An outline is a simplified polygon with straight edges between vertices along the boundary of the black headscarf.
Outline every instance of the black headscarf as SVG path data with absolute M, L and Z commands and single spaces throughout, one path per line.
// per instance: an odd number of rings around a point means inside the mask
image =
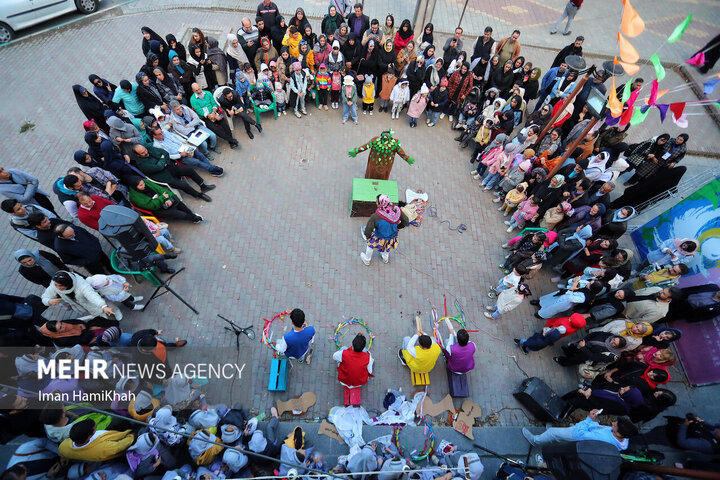
M 397 34 L 404 40 L 406 40 L 413 35 L 413 31 L 411 25 L 411 23 L 409 19 L 404 19 L 401 24 Z M 403 26 L 407 26 L 408 27 L 407 31 L 403 31 Z M 431 42 L 432 44 L 432 38 L 431 40 L 430 44 Z
M 164 43 L 157 40 L 150 40 L 150 46 L 151 52 L 157 56 L 159 60 L 159 65 L 166 69 L 168 65 L 168 53 L 169 51 L 167 45 L 163 45 Z
M 420 44 L 421 43 L 425 43 L 432 44 L 434 43 L 434 39 L 433 35 L 434 27 L 432 23 L 429 23 L 424 27 L 422 36 Z M 427 31 L 425 30 L 429 28 L 430 28 L 431 32 L 429 34 L 425 32 Z
M 151 80 L 148 86 L 145 86 L 142 81 L 145 76 L 154 79 L 154 73 L 152 77 L 143 72 L 139 72 L 136 76 L 137 88 L 136 92 L 139 100 L 143 103 L 147 110 L 157 105 L 162 105 L 164 101 L 154 82 Z
M 179 93 L 176 85 L 172 78 L 168 74 L 162 67 L 158 66 L 153 70 L 160 70 L 164 78 L 161 82 L 154 74 L 153 77 L 156 83 L 161 83 L 167 87 L 175 96 Z
M 143 35 L 142 43 L 142 47 L 143 55 L 146 56 L 151 50 L 150 45 L 150 41 L 155 40 L 161 42 L 164 46 L 165 52 L 167 52 L 168 48 L 167 44 L 163 38 L 158 34 L 148 27 L 144 26 L 140 28 L 142 33 L 148 32 L 151 36 L 151 40 L 147 40 Z
M 101 101 L 83 87 L 75 83 L 72 87 L 77 103 L 79 107 L 88 120 L 93 119 L 99 126 L 102 121 L 103 125 L 105 122 L 104 113 L 105 107 Z M 87 92 L 87 96 L 82 95 L 83 92 Z
M 183 44 L 177 41 L 176 37 L 172 34 L 168 34 L 165 38 L 168 44 L 168 55 L 170 50 L 174 50 L 178 55 L 182 61 L 187 61 L 187 53 L 185 48 Z M 176 44 L 174 48 L 170 47 L 170 42 L 175 42 Z

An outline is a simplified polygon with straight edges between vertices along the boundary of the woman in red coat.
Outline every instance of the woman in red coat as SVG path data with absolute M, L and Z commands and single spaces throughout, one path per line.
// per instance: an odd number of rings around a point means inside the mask
M 538 351 L 554 343 L 561 338 L 571 335 L 586 326 L 586 321 L 583 315 L 574 312 L 571 316 L 548 319 L 542 332 L 539 332 L 526 339 L 514 339 L 515 343 L 521 348 L 524 353 L 531 351 Z
M 449 120 L 452 122 L 457 111 L 468 94 L 471 90 L 473 85 L 473 76 L 470 70 L 470 64 L 467 62 L 463 62 L 462 66 L 451 75 L 448 82 L 449 98 L 449 102 L 445 108 L 446 112 L 449 116 Z

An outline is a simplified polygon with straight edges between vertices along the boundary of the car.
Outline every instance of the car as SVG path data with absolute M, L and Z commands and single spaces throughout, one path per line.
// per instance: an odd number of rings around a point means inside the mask
M 98 9 L 100 0 L 0 0 L 0 44 L 6 43 L 13 39 L 16 31 L 26 28 L 67 13 L 78 11 L 84 14 L 95 13 Z

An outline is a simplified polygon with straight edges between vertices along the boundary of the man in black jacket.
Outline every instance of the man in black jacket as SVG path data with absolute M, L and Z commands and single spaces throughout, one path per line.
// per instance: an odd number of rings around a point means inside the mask
M 680 289 L 682 293 L 682 299 L 674 300 L 670 303 L 668 314 L 663 320 L 668 321 L 683 319 L 689 322 L 696 322 L 713 319 L 720 316 L 720 287 L 713 283 L 689 287 Z
M 60 223 L 54 230 L 55 236 L 54 245 L 54 249 L 66 264 L 84 267 L 92 274 L 105 274 L 114 272 L 110 260 L 103 251 L 98 239 L 83 229 L 77 226 L 72 226 L 66 223 Z
M 29 229 L 35 230 L 35 235 L 31 238 L 46 247 L 53 250 L 55 248 L 54 244 L 55 238 L 54 229 L 64 221 L 60 218 L 55 217 L 51 218 L 41 212 L 34 212 L 29 215 L 27 220 Z
M 556 56 L 551 66 L 553 68 L 558 66 L 565 61 L 565 58 L 570 55 L 582 56 L 582 44 L 584 41 L 584 36 L 577 36 L 574 42 L 564 47 Z
M 350 32 L 355 33 L 356 37 L 361 39 L 363 35 L 370 27 L 370 20 L 368 16 L 363 14 L 363 5 L 360 3 L 356 3 L 354 7 L 354 14 L 348 16 L 347 21 L 349 28 Z

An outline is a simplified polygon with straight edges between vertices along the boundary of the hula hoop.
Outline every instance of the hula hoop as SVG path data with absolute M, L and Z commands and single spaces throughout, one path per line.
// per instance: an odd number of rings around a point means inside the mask
M 264 322 L 262 333 L 261 342 L 265 344 L 272 350 L 276 353 L 280 353 L 277 349 L 276 342 L 269 340 L 271 335 L 270 328 L 271 324 L 277 319 L 283 321 L 285 316 L 290 314 L 292 312 L 289 310 L 275 314 L 269 321 L 267 318 L 263 318 Z
M 375 336 L 370 329 L 366 323 L 360 318 L 353 317 L 349 319 L 339 323 L 335 329 L 332 337 L 330 337 L 330 340 L 334 341 L 337 348 L 340 349 L 342 348 L 340 330 L 345 327 L 352 325 L 359 325 L 366 329 L 369 339 L 366 348 L 370 351 Z
M 433 326 L 433 334 L 436 341 L 439 345 L 444 346 L 442 338 L 439 332 L 439 325 L 446 320 L 451 320 L 457 322 L 461 328 L 466 328 L 465 321 L 464 313 L 461 306 L 457 300 L 455 300 L 455 306 L 459 313 L 458 315 L 454 316 L 447 316 L 447 308 L 445 308 L 445 316 L 438 319 L 437 311 L 433 306 L 431 314 L 431 318 Z
M 411 461 L 418 462 L 424 460 L 430 456 L 434 449 L 434 444 L 435 440 L 434 433 L 430 424 L 425 419 L 421 419 L 418 421 L 426 426 L 424 427 L 428 430 L 429 434 L 425 441 L 423 450 L 417 455 L 411 457 Z M 403 426 L 393 425 L 393 434 L 392 441 L 398 450 L 400 457 L 404 456 L 399 440 L 399 435 Z

